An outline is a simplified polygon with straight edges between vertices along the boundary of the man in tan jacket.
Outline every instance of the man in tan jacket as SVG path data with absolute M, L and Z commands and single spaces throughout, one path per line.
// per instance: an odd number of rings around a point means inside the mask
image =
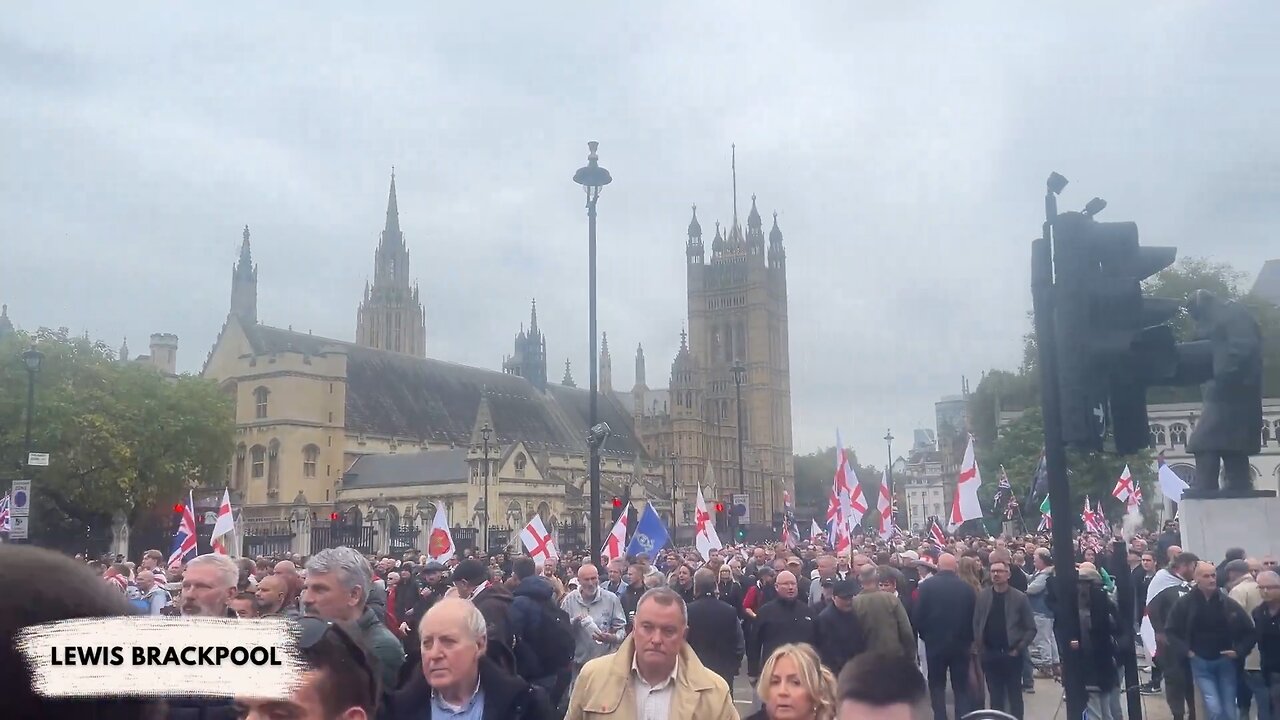
M 609 718 L 613 720 L 675 720 L 689 718 L 700 720 L 735 720 L 739 717 L 734 705 L 730 690 L 722 678 L 704 666 L 687 644 L 687 611 L 681 595 L 668 588 L 661 587 L 648 590 L 638 602 L 634 620 L 634 630 L 614 654 L 594 659 L 583 666 L 570 698 L 566 720 Z

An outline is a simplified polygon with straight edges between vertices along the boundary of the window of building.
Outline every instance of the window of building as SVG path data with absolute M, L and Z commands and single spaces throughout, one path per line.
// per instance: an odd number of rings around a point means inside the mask
M 250 450 L 251 462 L 251 476 L 255 479 L 262 479 L 265 475 L 265 465 L 266 449 L 260 445 L 256 445 Z
M 244 487 L 245 481 L 246 446 L 241 442 L 237 447 L 234 463 L 233 482 L 233 489 L 239 489 Z
M 303 451 L 303 476 L 307 478 L 312 478 L 316 476 L 316 466 L 320 452 L 318 447 L 314 445 L 307 445 Z
M 267 411 L 269 390 L 264 387 L 259 387 L 254 390 L 255 406 L 255 419 L 265 419 L 267 416 Z
M 517 476 L 524 476 L 527 463 L 527 458 L 523 453 L 519 453 L 515 459 L 514 465 Z
M 1174 446 L 1185 446 L 1187 442 L 1187 426 L 1179 423 L 1175 424 L 1170 427 L 1170 444 Z
M 1166 432 L 1164 426 L 1156 424 L 1150 426 L 1150 444 L 1154 447 L 1164 447 L 1167 442 Z
M 269 492 L 274 491 L 278 491 L 279 485 L 280 444 L 278 440 L 272 439 L 269 444 L 267 456 L 267 488 Z

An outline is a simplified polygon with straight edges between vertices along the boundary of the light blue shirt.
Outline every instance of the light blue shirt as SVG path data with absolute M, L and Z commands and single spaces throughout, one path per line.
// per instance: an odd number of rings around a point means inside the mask
M 444 701 L 437 692 L 433 692 L 431 698 L 431 718 L 449 718 L 453 720 L 482 720 L 484 708 L 484 695 L 480 685 L 479 679 L 477 679 L 476 689 L 468 701 L 461 706 L 453 706 Z

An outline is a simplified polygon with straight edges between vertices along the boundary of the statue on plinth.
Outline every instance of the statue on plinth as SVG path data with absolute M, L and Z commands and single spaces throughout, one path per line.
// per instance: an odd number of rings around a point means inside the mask
M 1255 494 L 1249 458 L 1261 451 L 1262 409 L 1262 339 L 1259 324 L 1246 307 L 1234 301 L 1221 299 L 1206 290 L 1196 290 L 1185 305 L 1196 325 L 1196 341 L 1179 344 L 1179 373 L 1187 382 L 1201 382 L 1203 411 L 1187 443 L 1187 451 L 1195 457 L 1195 482 L 1188 497 L 1250 496 Z

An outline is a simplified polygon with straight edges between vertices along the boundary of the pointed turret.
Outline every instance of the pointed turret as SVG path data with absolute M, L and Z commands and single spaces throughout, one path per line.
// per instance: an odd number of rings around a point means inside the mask
M 645 359 L 642 344 L 637 345 L 635 364 L 635 386 L 639 388 L 647 388 L 646 382 Z
M 398 207 L 395 180 L 394 166 L 392 169 L 386 214 L 386 221 L 384 231 L 388 233 L 400 233 L 398 213 Z
M 722 253 L 725 248 L 725 242 L 722 236 L 720 223 L 718 220 L 715 224 L 716 230 L 712 243 L 713 257 Z
M 230 312 L 246 324 L 257 324 L 256 306 L 257 294 L 257 269 L 252 260 L 249 226 L 245 225 L 242 235 L 242 242 L 238 261 L 233 267 L 233 279 Z
M 530 328 L 526 331 L 522 322 L 519 332 L 515 338 L 513 354 L 505 358 L 502 367 L 505 372 L 523 377 L 528 380 L 539 390 L 545 390 L 547 381 L 546 343 L 545 338 L 538 329 L 536 299 L 532 304 L 530 319 Z
M 696 204 L 692 206 L 692 216 L 688 228 L 688 237 L 691 243 L 694 239 L 701 240 L 702 230 L 696 214 Z
M 489 440 L 491 444 L 497 443 L 496 432 L 494 428 L 492 415 L 487 390 L 482 391 L 471 436 L 471 445 L 478 448 L 483 442 L 483 428 L 488 426 L 491 432 Z
M 612 391 L 611 357 L 609 352 L 607 340 L 607 333 L 602 333 L 602 339 L 599 357 L 599 386 L 602 391 Z
M 0 339 L 14 332 L 14 327 L 7 313 L 7 304 L 0 305 Z
M 536 303 L 536 298 L 532 300 L 531 309 L 530 329 L 529 336 L 538 336 L 537 310 Z
M 752 194 L 752 203 L 748 218 L 748 230 L 759 229 L 762 227 L 762 220 L 757 208 L 756 199 L 756 195 Z
M 778 225 L 777 218 L 779 214 L 775 211 L 773 214 L 773 225 L 769 234 L 769 248 L 768 255 L 770 268 L 779 268 L 784 266 L 786 254 L 783 242 L 783 235 Z
M 576 387 L 576 384 L 572 376 L 570 360 L 566 357 L 564 375 L 562 379 L 561 384 L 566 387 Z
M 118 354 L 118 361 L 122 364 L 127 364 L 130 360 L 130 353 L 127 342 L 127 337 L 124 338 Z

